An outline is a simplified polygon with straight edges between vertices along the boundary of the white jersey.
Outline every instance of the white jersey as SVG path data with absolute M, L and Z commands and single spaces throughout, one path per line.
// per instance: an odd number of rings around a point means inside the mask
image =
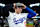
M 8 21 L 9 27 L 26 27 L 26 21 L 28 13 L 19 13 L 21 14 L 13 13 L 9 12 L 9 16 L 7 17 L 6 17 Z

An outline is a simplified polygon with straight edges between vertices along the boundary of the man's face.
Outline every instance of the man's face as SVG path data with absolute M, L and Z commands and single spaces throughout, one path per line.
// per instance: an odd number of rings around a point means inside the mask
M 37 20 L 36 22 L 38 22 Z
M 21 7 L 17 7 L 16 10 L 18 13 L 21 13 L 23 8 Z

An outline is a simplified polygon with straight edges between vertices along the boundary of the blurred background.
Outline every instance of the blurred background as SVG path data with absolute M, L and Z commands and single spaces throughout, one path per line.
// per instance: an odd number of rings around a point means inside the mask
M 27 20 L 26 25 L 28 27 L 33 27 L 34 26 L 34 22 L 37 20 L 38 20 L 39 26 L 40 27 L 40 0 L 0 0 L 0 8 L 1 6 L 0 11 L 0 27 L 8 27 L 8 23 L 6 18 L 5 20 L 5 16 L 4 18 L 1 13 L 1 8 L 5 6 L 6 5 L 15 3 L 19 2 L 23 3 L 28 7 L 36 12 L 38 14 L 34 17 L 32 17 L 32 18 Z M 27 12 L 24 8 L 23 13 L 28 13 L 28 10 Z M 11 12 L 14 12 L 13 9 L 10 9 Z

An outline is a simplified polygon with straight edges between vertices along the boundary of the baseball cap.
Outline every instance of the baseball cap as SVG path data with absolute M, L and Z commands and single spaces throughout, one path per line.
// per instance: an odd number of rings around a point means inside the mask
M 21 4 L 23 3 L 16 3 L 16 7 L 25 7 Z

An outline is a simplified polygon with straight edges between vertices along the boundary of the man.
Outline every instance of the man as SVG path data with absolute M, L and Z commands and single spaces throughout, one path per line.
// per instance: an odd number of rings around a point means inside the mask
M 22 3 L 15 3 L 12 5 L 13 4 L 9 5 L 8 5 L 2 8 L 4 15 L 7 19 L 8 21 L 9 27 L 26 27 L 25 24 L 26 26 L 25 22 L 26 24 L 26 19 L 29 18 L 34 17 L 36 14 L 34 11 L 27 7 Z M 29 13 L 30 14 L 26 13 L 21 13 L 22 11 L 22 9 L 26 9 Z M 10 12 L 9 10 L 10 8 L 14 8 L 15 11 L 14 13 Z M 8 11 L 8 16 L 6 16 L 6 15 Z M 14 7 L 13 6 L 14 4 Z
M 36 20 L 34 23 L 34 27 L 39 27 L 39 22 Z

